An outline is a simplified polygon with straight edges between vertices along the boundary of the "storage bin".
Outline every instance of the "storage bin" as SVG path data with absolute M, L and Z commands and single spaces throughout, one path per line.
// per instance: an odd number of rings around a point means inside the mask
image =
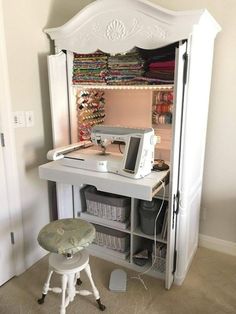
M 166 269 L 166 245 L 161 243 L 156 243 L 156 252 L 155 251 L 155 246 L 153 243 L 152 254 L 152 259 L 153 269 L 158 271 L 164 273 Z M 155 253 L 156 253 L 156 257 L 155 258 Z
M 97 244 L 97 245 L 106 247 L 107 248 L 121 252 L 124 252 L 128 250 L 130 245 L 130 239 L 129 235 L 123 232 L 109 228 L 102 226 L 94 224 L 96 231 L 95 239 L 94 239 L 93 243 Z
M 160 208 L 163 200 L 154 198 L 152 201 L 140 201 L 139 209 L 140 217 L 140 224 L 142 232 L 149 235 L 154 235 L 155 220 Z M 157 220 L 156 225 L 156 234 L 157 234 L 161 233 L 167 202 L 165 201 L 162 208 Z
M 152 264 L 154 261 L 153 268 L 153 269 L 160 272 L 165 273 L 166 265 L 166 259 L 161 257 L 156 257 L 156 260 L 154 256 L 153 254 L 152 256 Z M 153 260 L 155 259 L 155 261 Z
M 123 222 L 127 220 L 130 216 L 130 205 L 131 203 L 130 198 L 118 195 L 98 191 L 94 186 L 90 186 L 84 190 L 85 199 L 86 199 L 87 212 L 91 214 L 105 219 Z

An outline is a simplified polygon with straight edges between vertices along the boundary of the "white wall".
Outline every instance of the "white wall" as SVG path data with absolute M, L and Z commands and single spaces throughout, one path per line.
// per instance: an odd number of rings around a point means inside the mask
M 13 111 L 34 111 L 35 125 L 30 128 L 19 128 L 15 129 L 16 149 L 22 210 L 24 239 L 24 254 L 26 267 L 30 266 L 41 257 L 44 252 L 40 250 L 37 241 L 38 230 L 49 221 L 48 189 L 46 183 L 38 179 L 38 165 L 45 162 L 45 156 L 47 148 L 51 146 L 50 117 L 48 113 L 49 103 L 48 98 L 46 64 L 45 57 L 49 50 L 48 40 L 42 35 L 42 27 L 46 22 L 49 6 L 42 6 L 38 7 L 35 3 L 27 1 L 3 1 L 4 16 L 9 74 L 10 82 L 10 88 Z M 36 14 L 41 11 L 41 16 Z
M 46 153 L 52 146 L 46 58 L 50 51 L 50 41 L 42 31 L 45 27 L 56 27 L 64 23 L 86 5 L 94 1 L 62 0 L 23 0 L 13 1 L 3 0 L 8 57 L 10 82 L 13 111 L 34 111 L 35 125 L 31 128 L 21 128 L 15 129 L 17 155 L 24 226 L 26 264 L 30 267 L 41 255 L 36 239 L 39 229 L 49 221 L 49 204 L 47 183 L 38 178 L 38 166 L 46 161 Z M 236 80 L 236 61 L 235 57 L 236 45 L 235 34 L 236 20 L 234 14 L 236 10 L 236 2 L 232 0 L 171 0 L 151 0 L 153 2 L 170 9 L 181 10 L 208 8 L 224 30 L 217 37 L 216 44 L 210 105 L 205 168 L 202 205 L 205 209 L 201 226 L 201 233 L 228 241 L 236 242 L 236 230 L 235 226 L 236 216 L 236 173 L 234 165 L 235 157 L 235 148 L 233 135 L 236 134 L 236 107 L 234 103 L 236 91 L 233 84 Z
M 46 182 L 39 179 L 38 174 L 38 166 L 46 162 L 46 154 L 48 150 L 52 148 L 52 141 L 50 115 L 50 109 L 47 72 L 47 62 L 46 57 L 52 49 L 50 42 L 46 34 L 43 33 L 43 29 L 47 27 L 60 25 L 70 18 L 90 1 L 73 1 L 47 0 L 43 1 L 31 0 L 22 0 L 14 1 L 2 0 L 6 40 L 10 86 L 12 105 L 12 111 L 33 111 L 35 122 L 34 126 L 30 128 L 15 128 L 15 137 L 21 201 L 23 220 L 25 265 L 29 267 L 46 252 L 38 247 L 37 236 L 39 231 L 50 219 L 50 197 L 52 190 L 51 186 Z

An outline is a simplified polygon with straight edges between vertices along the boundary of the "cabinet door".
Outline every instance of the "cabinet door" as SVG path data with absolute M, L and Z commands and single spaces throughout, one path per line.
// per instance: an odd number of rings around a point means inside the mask
M 65 146 L 70 144 L 70 127 L 69 120 L 68 97 L 67 70 L 67 57 L 65 53 L 61 52 L 60 53 L 53 55 L 48 56 L 48 67 L 49 81 L 50 97 L 51 115 L 53 138 L 53 144 L 54 148 Z M 73 217 L 73 188 L 70 184 L 56 183 L 57 195 L 57 203 L 58 219 L 69 218 Z
M 178 205 L 179 174 L 179 168 L 181 152 L 181 143 L 182 125 L 184 93 L 185 85 L 184 81 L 185 69 L 186 64 L 185 61 L 185 56 L 187 47 L 187 43 L 179 44 L 179 48 L 176 49 L 176 65 L 175 69 L 174 106 L 173 122 L 172 151 L 171 161 L 170 194 L 169 208 L 168 219 L 168 240 L 166 266 L 166 278 L 165 285 L 168 290 L 171 286 L 174 279 L 174 273 L 176 265 L 176 260 L 177 256 L 176 251 L 176 235 L 177 217 L 176 212 Z
M 69 123 L 68 100 L 67 70 L 66 62 L 67 62 L 66 54 L 62 52 L 55 55 L 48 56 L 48 66 L 49 82 L 50 96 L 51 114 L 52 126 L 53 138 L 53 142 L 54 148 L 70 144 L 70 136 Z

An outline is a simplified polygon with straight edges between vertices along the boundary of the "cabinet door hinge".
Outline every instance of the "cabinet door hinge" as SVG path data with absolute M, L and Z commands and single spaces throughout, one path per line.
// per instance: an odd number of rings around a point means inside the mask
M 10 234 L 11 240 L 11 244 L 14 245 L 15 243 L 14 232 L 11 232 Z
M 180 197 L 180 193 L 178 190 L 175 196 L 174 194 L 174 199 L 175 205 L 174 210 L 174 214 L 178 215 L 179 211 L 179 207 Z
M 180 197 L 180 193 L 178 190 L 176 194 L 174 194 L 173 207 L 172 223 L 172 229 L 174 229 L 174 225 L 175 219 L 179 212 L 179 205 Z
M 173 267 L 172 274 L 174 274 L 176 270 L 177 260 L 177 250 L 174 251 Z
M 188 54 L 186 53 L 185 52 L 183 56 L 184 62 L 183 77 L 183 84 L 185 85 L 187 81 L 187 75 L 188 63 L 189 57 L 188 59 Z
M 5 147 L 5 142 L 4 133 L 0 133 L 0 139 L 2 148 L 3 147 Z

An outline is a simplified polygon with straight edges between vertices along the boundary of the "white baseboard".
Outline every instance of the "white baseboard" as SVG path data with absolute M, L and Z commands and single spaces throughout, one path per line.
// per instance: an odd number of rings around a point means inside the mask
M 214 237 L 208 236 L 201 234 L 199 234 L 199 246 L 214 250 L 220 252 L 236 256 L 236 243 L 234 242 L 222 240 Z

